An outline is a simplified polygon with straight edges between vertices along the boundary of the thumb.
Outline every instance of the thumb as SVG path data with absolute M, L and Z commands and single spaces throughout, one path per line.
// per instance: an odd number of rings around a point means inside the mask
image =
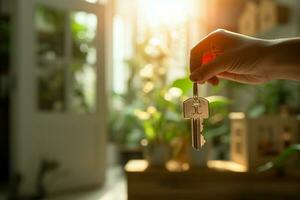
M 229 55 L 222 54 L 222 55 L 216 58 L 212 61 L 199 67 L 197 68 L 199 69 L 194 70 L 190 76 L 190 79 L 193 81 L 201 82 L 206 81 L 215 76 L 223 72 L 227 71 L 229 65 L 230 57 Z

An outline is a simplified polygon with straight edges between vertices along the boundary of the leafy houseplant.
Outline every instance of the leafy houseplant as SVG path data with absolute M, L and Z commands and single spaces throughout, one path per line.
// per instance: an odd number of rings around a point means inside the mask
M 144 136 L 143 129 L 142 125 L 136 116 L 135 116 L 134 112 L 140 105 L 139 100 L 131 104 L 126 104 L 125 101 L 126 101 L 124 96 L 119 94 L 113 94 L 112 103 L 113 108 L 110 113 L 109 130 L 109 139 L 111 147 L 119 152 L 121 161 L 122 164 L 126 164 L 127 160 L 133 159 L 142 158 L 142 152 L 140 146 L 140 142 Z
M 167 57 L 167 52 L 158 42 L 156 38 L 147 37 L 144 41 L 135 44 L 136 52 L 134 56 L 126 61 L 128 67 L 129 75 L 126 84 L 127 91 L 123 94 L 112 94 L 113 102 L 111 106 L 112 108 L 110 124 L 110 138 L 118 143 L 124 149 L 139 149 L 141 140 L 144 136 L 144 128 L 145 126 L 139 118 L 139 117 L 144 118 L 147 116 L 147 112 L 142 112 L 142 110 L 147 110 L 148 106 L 150 112 L 153 111 L 153 104 L 158 98 L 160 91 L 166 83 L 166 65 L 165 61 Z
M 182 90 L 174 86 L 167 81 L 168 61 L 168 49 L 161 44 L 157 38 L 150 37 L 138 44 L 136 48 L 138 53 L 135 57 L 127 61 L 133 70 L 132 77 L 128 83 L 128 99 L 132 101 L 140 100 L 141 103 L 138 108 L 134 110 L 134 114 L 142 125 L 145 139 L 143 144 L 147 144 L 145 148 L 145 154 L 147 158 L 152 159 L 152 163 L 161 164 L 175 151 L 171 151 L 171 144 L 176 142 L 175 137 L 179 143 L 184 144 L 180 138 L 184 138 L 187 132 L 187 123 L 181 119 L 181 100 Z M 136 76 L 137 73 L 140 76 Z M 165 156 L 159 156 L 165 154 Z
M 147 140 L 148 147 L 155 148 L 159 146 L 167 152 L 170 152 L 170 147 L 171 143 L 175 143 L 185 144 L 179 138 L 183 138 L 188 135 L 188 125 L 186 121 L 182 120 L 181 113 L 181 97 L 182 93 L 190 89 L 191 83 L 187 80 L 178 80 L 170 84 L 167 81 L 167 73 L 168 68 L 167 59 L 168 53 L 167 48 L 163 47 L 157 39 L 149 37 L 143 41 L 136 44 L 136 55 L 126 61 L 129 71 L 129 76 L 127 82 L 127 92 L 124 94 L 113 94 L 113 109 L 110 126 L 111 131 L 110 138 L 116 141 L 123 146 L 131 148 L 139 147 L 139 143 L 143 137 Z M 179 89 L 176 85 L 188 87 Z M 188 84 L 179 84 L 183 82 Z M 176 151 L 180 152 L 181 150 Z
M 295 144 L 290 146 L 286 149 L 273 161 L 271 161 L 257 168 L 258 173 L 259 172 L 263 172 L 268 171 L 272 169 L 276 169 L 278 173 L 282 175 L 284 172 L 283 168 L 284 168 L 285 161 L 289 159 L 291 156 L 295 155 L 295 154 L 300 152 L 300 144 Z M 298 168 L 300 164 L 298 160 Z
M 295 109 L 299 109 L 299 105 L 290 105 L 291 101 L 291 99 L 293 99 L 293 93 L 295 93 L 295 88 L 290 88 L 291 84 L 292 85 L 290 81 L 279 80 L 277 81 L 272 81 L 263 85 L 259 86 L 256 87 L 257 91 L 256 92 L 256 101 L 249 108 L 247 112 L 248 112 L 249 116 L 251 116 L 255 117 L 267 114 L 279 114 L 277 113 L 283 114 L 285 113 L 290 115 L 291 107 L 295 107 Z
M 126 61 L 129 72 L 129 76 L 126 83 L 127 87 L 127 92 L 123 94 L 112 94 L 113 99 L 110 126 L 110 139 L 128 148 L 139 148 L 140 142 L 144 138 L 143 143 L 146 155 L 149 159 L 154 158 L 158 158 L 158 163 L 162 164 L 169 158 L 182 161 L 187 163 L 188 158 L 187 147 L 190 146 L 190 125 L 189 121 L 182 118 L 182 103 L 184 99 L 188 97 L 193 85 L 187 77 L 178 79 L 170 83 L 167 79 L 168 64 L 167 60 L 168 56 L 168 50 L 155 38 L 148 37 L 143 41 L 136 44 L 136 54 L 131 58 Z M 221 97 L 210 97 L 211 109 L 212 117 L 205 124 L 208 138 L 228 132 L 228 124 L 223 127 L 228 111 L 228 99 Z M 159 155 L 157 157 L 153 154 Z
M 137 115 L 141 121 L 142 121 L 145 135 L 145 139 L 143 143 L 145 147 L 145 156 L 151 164 L 157 165 L 161 165 L 165 163 L 168 159 L 173 159 L 177 160 L 181 162 L 187 162 L 186 144 L 187 144 L 189 133 L 189 123 L 182 119 L 181 110 L 181 104 L 183 96 L 184 96 L 182 88 L 176 87 L 179 81 L 182 83 L 187 82 L 187 79 L 178 79 L 168 86 L 166 86 L 161 89 L 156 91 L 154 97 L 152 105 L 145 110 L 141 110 L 137 112 Z M 147 113 L 144 118 L 139 115 L 142 113 Z M 189 82 L 186 84 L 190 84 Z

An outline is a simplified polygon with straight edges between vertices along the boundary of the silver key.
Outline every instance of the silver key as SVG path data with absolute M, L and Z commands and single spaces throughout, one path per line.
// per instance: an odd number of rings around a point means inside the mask
M 202 98 L 198 96 L 198 87 L 197 83 L 193 83 L 193 97 L 188 99 L 183 102 L 183 114 L 184 118 L 189 119 L 191 119 L 192 140 L 192 145 L 195 150 L 200 150 L 201 147 L 205 144 L 205 140 L 202 134 L 203 128 L 203 119 L 205 119 L 209 117 L 209 108 L 208 110 L 209 105 L 208 101 L 204 98 Z

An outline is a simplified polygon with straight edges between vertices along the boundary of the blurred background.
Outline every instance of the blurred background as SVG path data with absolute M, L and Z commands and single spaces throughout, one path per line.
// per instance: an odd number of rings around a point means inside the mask
M 179 199 L 300 199 L 299 124 L 300 102 L 300 82 L 276 80 L 262 85 L 251 86 L 222 80 L 218 86 L 200 85 L 200 94 L 210 102 L 210 118 L 204 121 L 205 146 L 198 153 L 191 148 L 190 122 L 182 118 L 182 102 L 191 95 L 192 84 L 189 80 L 189 51 L 208 33 L 219 28 L 265 39 L 296 37 L 300 35 L 300 2 L 296 0 L 4 0 L 0 0 L 0 200 L 46 199 L 53 200 L 77 199 L 90 200 Z

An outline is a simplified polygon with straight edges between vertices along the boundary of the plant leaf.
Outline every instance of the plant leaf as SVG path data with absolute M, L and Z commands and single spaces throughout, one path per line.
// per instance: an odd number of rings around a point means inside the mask
M 209 139 L 219 136 L 223 135 L 227 133 L 229 133 L 229 127 L 227 123 L 225 123 L 221 126 L 216 128 L 211 128 L 204 131 L 205 137 L 206 138 L 209 140 Z
M 150 141 L 155 139 L 156 137 L 156 135 L 153 127 L 150 122 L 146 121 L 145 120 L 144 125 L 145 135 L 148 140 L 150 140 Z
M 300 144 L 295 144 L 290 146 L 282 152 L 279 156 L 274 159 L 276 160 L 267 163 L 263 165 L 258 167 L 257 170 L 259 172 L 264 172 L 269 170 L 275 167 L 279 167 L 283 165 L 285 160 L 286 160 L 291 156 L 298 152 L 300 152 Z
M 210 96 L 206 98 L 209 102 L 209 107 L 212 109 L 218 108 L 230 105 L 230 100 L 227 98 L 223 96 Z
M 181 89 L 183 93 L 183 95 L 187 95 L 190 91 L 191 90 L 193 85 L 189 78 L 185 77 L 187 78 L 178 79 L 173 82 L 171 86 L 171 87 L 175 87 Z
M 261 116 L 265 113 L 266 109 L 264 105 L 258 105 L 256 106 L 251 110 L 248 112 L 248 116 L 251 118 L 255 118 Z

